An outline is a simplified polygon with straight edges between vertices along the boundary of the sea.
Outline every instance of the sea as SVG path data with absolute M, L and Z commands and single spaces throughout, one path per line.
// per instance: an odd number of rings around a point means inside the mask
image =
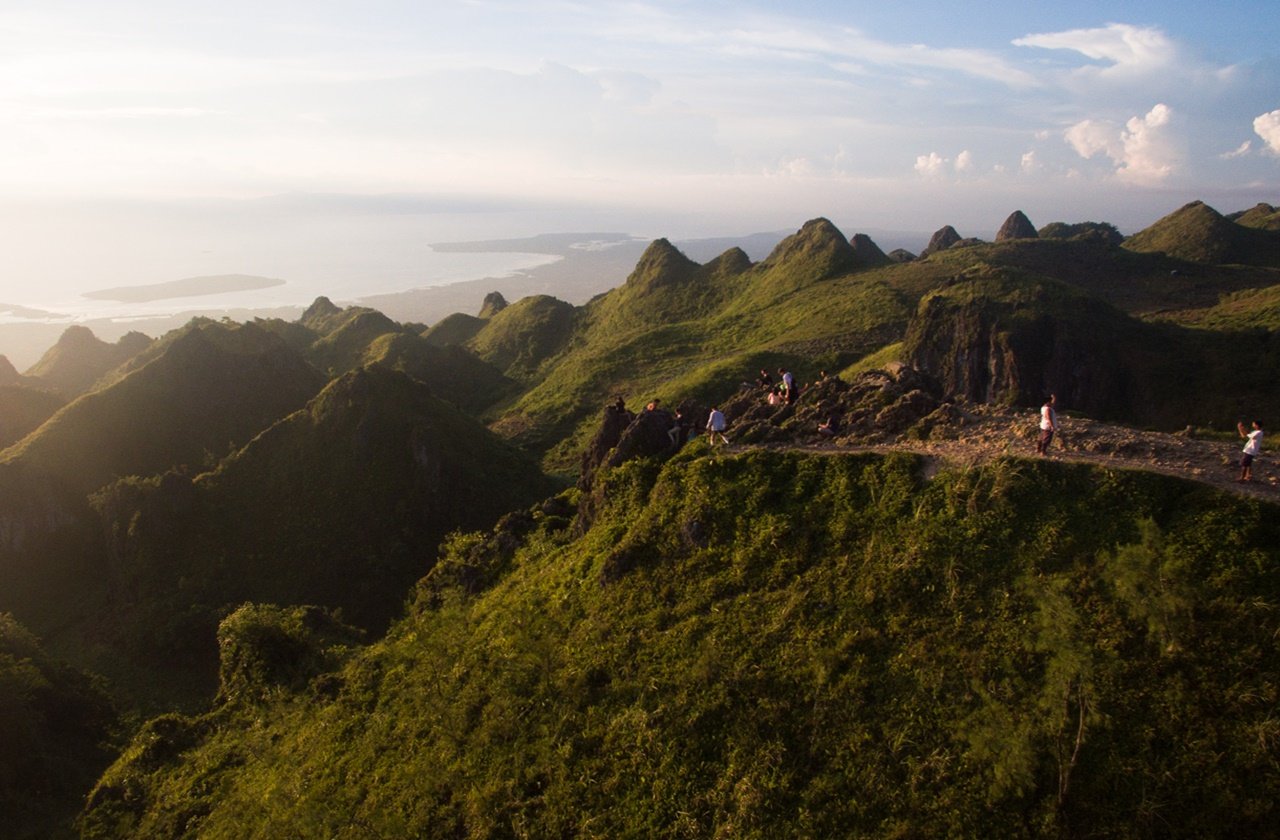
M 537 253 L 436 250 L 431 243 L 486 240 L 533 235 L 545 221 L 513 213 L 381 212 L 251 207 L 182 208 L 168 212 L 155 207 L 74 207 L 61 212 L 52 204 L 25 208 L 23 213 L 0 207 L 0 323 L 41 321 L 70 323 L 103 319 L 148 318 L 180 312 L 304 307 L 323 294 L 337 303 L 531 270 L 562 259 L 554 254 Z M 127 302 L 85 296 L 106 289 L 158 285 L 186 279 L 241 274 L 276 282 L 263 287 L 224 293 Z

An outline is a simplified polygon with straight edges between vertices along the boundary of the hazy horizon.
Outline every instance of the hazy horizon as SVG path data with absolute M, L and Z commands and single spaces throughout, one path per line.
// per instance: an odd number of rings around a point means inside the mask
M 285 279 L 287 290 L 320 289 L 351 299 L 509 269 L 511 259 L 433 255 L 428 243 L 604 230 L 677 240 L 795 230 L 811 217 L 826 216 L 848 234 L 870 230 L 928 232 L 950 224 L 964 235 L 988 239 L 1014 209 L 1036 223 L 1105 221 L 1131 233 L 1195 199 L 1227 213 L 1280 198 L 1280 10 L 1261 0 L 1215 5 L 1140 1 L 1119 7 L 1090 0 L 1052 7 L 1008 2 L 884 4 L 803 0 L 782 10 L 761 2 L 506 2 L 317 4 L 132 0 L 95 4 L 51 0 L 36 7 L 0 9 L 0 116 L 0 223 L 8 236 L 0 257 L 0 304 L 50 301 L 85 311 L 74 293 L 115 286 L 157 284 L 199 275 L 242 274 Z

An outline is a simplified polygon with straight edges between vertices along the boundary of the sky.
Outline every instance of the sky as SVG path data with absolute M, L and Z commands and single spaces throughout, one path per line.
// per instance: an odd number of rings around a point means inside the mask
M 931 231 L 949 223 L 966 236 L 990 237 L 1009 213 L 1021 208 L 1034 222 L 1108 220 L 1130 233 L 1197 198 L 1229 213 L 1263 201 L 1280 204 L 1280 5 L 1271 0 L 1240 2 L 844 2 L 481 0 L 258 0 L 0 1 L 0 225 L 10 230 L 9 258 L 0 257 L 0 301 L 12 299 L 16 282 L 96 271 L 118 283 L 108 264 L 117 256 L 142 283 L 182 277 L 180 220 L 213 236 L 239 225 L 261 231 L 310 217 L 357 214 L 367 220 L 408 214 L 435 221 L 420 236 L 509 236 L 570 230 L 620 230 L 644 236 L 719 236 L 798 228 L 807 219 L 825 215 L 849 234 L 864 229 Z M 220 270 L 257 273 L 251 260 L 235 262 L 240 232 L 227 234 Z M 148 239 L 177 237 L 145 262 Z M 69 257 L 83 242 L 93 269 Z

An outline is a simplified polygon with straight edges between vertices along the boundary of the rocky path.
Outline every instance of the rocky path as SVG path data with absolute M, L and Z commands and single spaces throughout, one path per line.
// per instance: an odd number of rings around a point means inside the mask
M 1237 483 L 1242 439 L 1226 441 L 1197 439 L 1189 435 L 1142 431 L 1083 418 L 1059 417 L 1062 430 L 1051 446 L 1052 459 L 1125 469 L 1146 470 L 1202 482 L 1230 492 L 1280 504 L 1280 466 L 1273 448 L 1265 447 L 1263 456 L 1254 461 L 1253 482 Z M 982 405 L 968 405 L 962 410 L 963 422 L 946 429 L 938 429 L 926 440 L 899 439 L 880 443 L 860 443 L 850 440 L 825 441 L 816 437 L 807 442 L 798 442 L 798 448 L 828 452 L 869 451 L 905 451 L 932 457 L 953 465 L 979 464 L 1003 456 L 1035 458 L 1036 419 L 1027 412 Z

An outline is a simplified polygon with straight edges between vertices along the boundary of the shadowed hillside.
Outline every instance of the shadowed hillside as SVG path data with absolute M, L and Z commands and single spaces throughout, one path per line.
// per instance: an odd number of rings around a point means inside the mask
M 112 594 L 101 623 L 131 655 L 152 662 L 211 660 L 213 628 L 230 607 L 245 601 L 321 605 L 341 610 L 350 622 L 379 632 L 400 610 L 406 591 L 433 564 L 436 545 L 450 530 L 490 526 L 503 513 L 548 495 L 552 486 L 527 461 L 405 374 L 369 367 L 344 375 L 325 388 L 308 406 L 265 431 L 212 472 L 192 480 L 178 475 L 118 482 L 97 495 L 93 502 L 109 537 L 106 554 Z
M 64 400 L 53 393 L 15 384 L 0 385 L 0 449 L 6 448 L 21 439 L 41 425 L 65 404 Z
M 324 383 L 318 373 L 276 337 L 250 324 L 230 326 L 210 323 L 196 323 L 168 337 L 154 355 L 101 390 L 85 395 L 65 407 L 26 439 L 0 454 L 0 463 L 18 463 L 47 472 L 70 487 L 86 493 L 119 476 L 154 474 L 176 466 L 197 467 L 241 444 L 280 417 L 302 406 Z
M 18 840 L 63 836 L 66 826 L 82 804 L 84 791 L 112 760 L 116 712 L 99 681 L 49 657 L 37 639 L 9 615 L 0 612 L 0 835 Z

